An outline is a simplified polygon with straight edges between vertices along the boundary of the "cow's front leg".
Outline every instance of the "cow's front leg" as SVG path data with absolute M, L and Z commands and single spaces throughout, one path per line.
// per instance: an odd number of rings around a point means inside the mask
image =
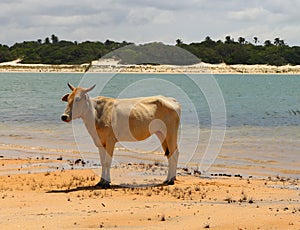
M 173 154 L 168 156 L 168 173 L 167 178 L 164 182 L 164 184 L 169 185 L 174 185 L 176 179 L 176 175 L 178 160 L 179 153 L 177 147 L 176 149 L 173 153 Z
M 102 188 L 109 188 L 110 186 L 111 179 L 110 178 L 110 170 L 112 159 L 112 157 L 107 153 L 106 148 L 102 147 L 99 147 L 99 152 L 102 169 L 101 179 L 100 182 L 95 186 L 98 186 Z

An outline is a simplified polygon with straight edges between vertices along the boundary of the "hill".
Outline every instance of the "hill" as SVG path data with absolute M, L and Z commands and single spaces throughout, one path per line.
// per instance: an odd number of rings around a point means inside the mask
M 158 65 L 162 64 L 167 65 L 190 65 L 195 64 L 201 62 L 198 58 L 189 52 L 184 49 L 177 47 L 178 46 L 164 45 L 163 43 L 153 42 L 155 43 L 150 43 L 142 45 L 134 45 L 134 44 L 127 46 L 121 48 L 117 50 L 115 50 L 104 56 L 104 58 L 111 58 L 115 59 L 120 60 L 120 64 L 147 64 Z

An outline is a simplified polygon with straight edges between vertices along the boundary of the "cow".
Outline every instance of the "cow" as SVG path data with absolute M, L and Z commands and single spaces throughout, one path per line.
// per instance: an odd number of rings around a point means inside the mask
M 153 135 L 157 135 L 168 161 L 168 172 L 167 177 L 163 184 L 168 185 L 173 185 L 176 178 L 176 173 L 179 153 L 177 142 L 178 131 L 180 123 L 181 105 L 176 99 L 159 95 L 157 96 L 119 99 L 100 96 L 93 98 L 89 97 L 88 92 L 94 89 L 96 85 L 89 87 L 91 88 L 75 87 L 68 82 L 68 85 L 72 92 L 62 97 L 62 101 L 68 102 L 65 112 L 61 116 L 62 121 L 67 122 L 76 119 L 81 118 L 94 143 L 99 150 L 102 172 L 100 182 L 95 185 L 104 188 L 109 188 L 111 183 L 110 174 L 110 170 L 115 144 L 120 141 L 139 141 L 144 140 Z

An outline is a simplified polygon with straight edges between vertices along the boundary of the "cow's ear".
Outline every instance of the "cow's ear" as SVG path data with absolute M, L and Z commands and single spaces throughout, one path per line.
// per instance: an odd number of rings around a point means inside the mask
M 68 100 L 68 98 L 69 94 L 67 94 L 62 97 L 62 101 L 63 101 L 67 102 Z

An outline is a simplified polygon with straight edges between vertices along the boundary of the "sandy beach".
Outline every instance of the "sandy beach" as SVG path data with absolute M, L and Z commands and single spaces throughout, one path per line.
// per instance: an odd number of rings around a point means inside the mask
M 300 207 L 299 180 L 279 177 L 261 179 L 245 178 L 234 176 L 204 178 L 198 175 L 190 175 L 182 170 L 178 170 L 179 175 L 174 186 L 162 186 L 160 180 L 150 175 L 141 185 L 133 187 L 112 183 L 112 189 L 103 190 L 94 186 L 100 178 L 91 170 L 83 169 L 81 170 L 63 170 L 51 172 L 32 174 L 6 175 L 0 177 L 0 223 L 3 229 L 67 229 L 76 228 L 85 229 L 94 228 L 117 229 L 219 229 L 300 229 Z M 113 179 L 119 176 L 125 171 L 153 171 L 160 170 L 158 165 L 127 165 L 127 167 L 112 169 Z M 25 163 L 35 163 L 39 160 L 15 160 L 1 158 L 0 167 Z
M 21 64 L 19 60 L 4 63 L 0 63 L 0 72 L 42 72 L 49 73 L 53 72 L 72 73 L 82 73 L 86 72 L 99 73 L 169 73 L 203 74 L 207 73 L 214 74 L 300 74 L 300 66 L 293 66 L 289 65 L 283 66 L 255 65 L 226 65 L 225 63 L 219 64 L 210 64 L 202 62 L 198 64 L 186 66 L 166 65 L 127 65 L 119 64 L 118 61 L 107 59 L 99 59 L 101 60 L 94 61 L 90 64 L 74 65 L 56 65 L 34 64 Z
M 84 65 L 55 65 L 35 64 L 22 64 L 18 63 L 18 60 L 12 62 L 0 63 L 0 72 L 11 72 L 24 73 L 28 72 L 37 73 L 55 73 L 59 72 L 66 73 L 76 73 L 85 72 L 86 68 L 87 68 L 88 64 Z
M 95 63 L 89 71 L 94 72 L 107 72 L 142 73 L 162 73 L 183 74 L 181 73 L 190 74 L 300 74 L 300 66 L 284 66 L 276 67 L 278 66 L 258 65 L 227 65 L 223 63 L 221 64 L 213 64 L 203 63 L 187 66 L 160 65 L 118 65 L 120 64 L 112 65 L 105 65 Z

